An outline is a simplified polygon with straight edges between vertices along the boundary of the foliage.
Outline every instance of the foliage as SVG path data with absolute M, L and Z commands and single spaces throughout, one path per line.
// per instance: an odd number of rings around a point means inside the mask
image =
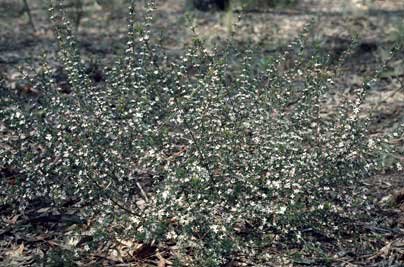
M 45 261 L 43 264 L 50 267 L 73 267 L 77 265 L 73 262 L 74 255 L 72 255 L 72 252 L 65 250 L 57 248 L 57 249 L 50 250 L 46 256 Z
M 146 2 L 147 13 L 142 24 L 136 21 L 133 1 L 129 17 L 127 48 L 114 66 L 106 68 L 107 82 L 101 86 L 94 84 L 85 72 L 74 37 L 60 7 L 55 4 L 49 9 L 60 48 L 59 55 L 73 92 L 66 94 L 59 89 L 53 73 L 45 59 L 42 66 L 30 80 L 33 87 L 42 93 L 38 98 L 29 99 L 4 89 L 2 93 L 0 114 L 6 131 L 1 149 L 1 166 L 17 170 L 18 174 L 13 181 L 2 179 L 1 186 L 2 202 L 19 201 L 21 209 L 26 209 L 32 199 L 50 198 L 56 206 L 72 199 L 79 199 L 88 216 L 97 216 L 101 236 L 109 229 L 113 229 L 112 235 L 135 235 L 140 241 L 164 245 L 174 241 L 182 250 L 178 260 L 190 255 L 197 266 L 219 266 L 236 253 L 256 255 L 275 238 L 287 238 L 296 243 L 302 242 L 306 229 L 320 230 L 331 236 L 338 233 L 339 221 L 353 214 L 347 214 L 351 205 L 363 205 L 363 197 L 354 190 L 359 180 L 378 170 L 381 156 L 393 150 L 383 138 L 373 139 L 367 135 L 367 120 L 360 116 L 360 106 L 372 80 L 368 81 L 333 112 L 328 112 L 326 101 L 333 86 L 333 71 L 323 57 L 304 54 L 304 34 L 292 44 L 285 53 L 259 60 L 252 47 L 244 51 L 236 50 L 229 39 L 225 48 L 208 51 L 198 37 L 179 59 L 168 56 L 163 49 L 149 41 L 153 2 Z

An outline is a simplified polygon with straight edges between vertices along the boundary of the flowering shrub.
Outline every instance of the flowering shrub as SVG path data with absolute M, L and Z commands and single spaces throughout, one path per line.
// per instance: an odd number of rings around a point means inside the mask
M 53 6 L 50 10 L 60 48 L 59 55 L 72 90 L 69 94 L 61 92 L 50 67 L 45 62 L 30 79 L 32 86 L 41 93 L 37 98 L 27 99 L 4 89 L 0 113 L 4 126 L 1 165 L 17 172 L 14 180 L 1 180 L 2 202 L 17 201 L 24 210 L 32 199 L 49 198 L 55 206 L 73 199 L 84 207 L 89 216 L 97 216 L 101 231 L 114 228 L 115 233 L 133 235 L 142 241 L 163 244 L 175 242 L 183 254 L 189 256 L 200 266 L 218 266 L 236 252 L 254 255 L 271 242 L 274 235 L 291 238 L 295 243 L 302 239 L 305 229 L 325 229 L 330 235 L 338 230 L 338 219 L 363 196 L 353 194 L 356 182 L 379 168 L 381 154 L 391 149 L 380 140 L 368 138 L 365 119 L 359 116 L 361 104 L 371 80 L 334 111 L 330 111 L 326 102 L 334 85 L 330 68 L 322 57 L 303 55 L 304 43 L 298 40 L 288 47 L 298 55 L 291 65 L 288 53 L 274 56 L 259 65 L 253 48 L 238 52 L 229 41 L 225 48 L 207 51 L 197 36 L 181 58 L 170 57 L 150 41 L 150 28 L 153 3 L 148 1 L 144 23 L 135 22 L 134 3 L 130 9 L 127 49 L 115 65 L 107 69 L 105 85 L 95 85 L 85 72 L 74 38 L 60 8 Z

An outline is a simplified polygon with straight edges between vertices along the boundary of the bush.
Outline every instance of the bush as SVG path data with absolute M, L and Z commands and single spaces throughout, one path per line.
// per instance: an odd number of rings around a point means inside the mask
M 348 216 L 349 207 L 361 202 L 362 196 L 354 193 L 357 182 L 379 168 L 381 155 L 391 148 L 367 135 L 366 120 L 359 116 L 360 107 L 366 93 L 367 83 L 332 113 L 325 102 L 334 83 L 329 67 L 323 57 L 304 55 L 304 43 L 299 39 L 288 47 L 298 55 L 291 66 L 285 63 L 291 61 L 287 52 L 258 62 L 253 48 L 239 52 L 229 41 L 223 50 L 207 51 L 198 37 L 179 59 L 171 58 L 150 41 L 150 19 L 154 3 L 147 2 L 148 12 L 143 23 L 135 23 L 134 3 L 130 8 L 127 49 L 115 65 L 107 69 L 106 82 L 102 87 L 93 84 L 85 71 L 68 23 L 55 6 L 50 9 L 60 49 L 59 55 L 73 92 L 64 94 L 54 81 L 54 74 L 45 61 L 30 80 L 33 87 L 42 93 L 36 99 L 26 99 L 4 88 L 0 112 L 5 128 L 1 165 L 18 171 L 17 178 L 12 182 L 2 179 L 2 202 L 18 201 L 22 210 L 37 197 L 51 199 L 56 206 L 77 198 L 88 216 L 97 216 L 101 233 L 113 228 L 116 235 L 135 235 L 140 241 L 164 245 L 174 241 L 182 251 L 184 260 L 188 254 L 198 266 L 218 266 L 236 253 L 248 254 L 252 257 L 271 242 L 274 234 L 298 243 L 304 236 L 304 228 L 319 229 L 330 235 L 338 233 L 338 221 Z M 238 55 L 240 66 L 234 63 L 233 55 Z

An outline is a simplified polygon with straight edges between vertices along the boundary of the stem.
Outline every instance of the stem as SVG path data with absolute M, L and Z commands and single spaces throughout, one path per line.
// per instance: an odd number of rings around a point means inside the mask
M 27 0 L 23 0 L 24 8 L 24 12 L 26 12 L 28 16 L 29 20 L 29 22 L 31 26 L 32 27 L 34 32 L 36 32 L 37 31 L 33 21 L 31 11 L 29 6 Z

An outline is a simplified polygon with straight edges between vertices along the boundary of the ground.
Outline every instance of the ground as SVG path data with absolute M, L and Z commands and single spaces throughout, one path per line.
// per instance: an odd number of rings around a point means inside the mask
M 311 40 L 318 42 L 322 50 L 336 57 L 349 47 L 353 34 L 358 35 L 359 45 L 350 59 L 344 65 L 344 73 L 337 82 L 339 90 L 336 94 L 347 92 L 360 86 L 364 78 L 380 67 L 383 61 L 389 57 L 389 50 L 395 42 L 404 47 L 404 4 L 402 0 L 346 1 L 319 0 L 315 1 L 303 0 L 292 6 L 280 9 L 248 10 L 244 12 L 219 13 L 185 12 L 183 1 L 165 0 L 158 4 L 151 34 L 154 39 L 164 39 L 164 46 L 173 54 L 179 54 L 184 46 L 190 43 L 193 35 L 192 26 L 196 26 L 196 33 L 206 40 L 208 50 L 215 44 L 220 45 L 229 33 L 236 26 L 236 44 L 242 47 L 252 40 L 263 53 L 270 54 L 284 48 L 314 18 Z M 404 266 L 404 173 L 392 170 L 387 170 L 363 182 L 362 187 L 369 201 L 369 212 L 374 220 L 352 224 L 352 230 L 344 240 L 319 240 L 313 250 L 288 249 L 275 245 L 270 250 L 274 260 L 266 266 L 359 266 Z M 60 241 L 77 227 L 90 230 L 91 221 L 82 222 L 78 216 L 81 212 L 68 206 L 56 211 L 43 203 L 32 203 L 32 209 L 23 214 L 5 207 L 0 208 L 0 266 L 37 266 L 37 257 L 69 257 L 69 246 L 82 247 L 86 240 Z M 14 10 L 3 7 L 12 1 L 0 2 L 0 10 L 8 10 L 0 15 L 0 75 L 5 77 L 7 88 L 14 90 L 25 90 L 24 81 L 18 71 L 19 67 L 38 64 L 40 55 L 46 53 L 53 66 L 58 67 L 54 57 L 57 45 L 49 25 L 44 8 L 35 1 L 30 5 L 36 32 L 30 24 L 27 17 L 18 6 Z M 96 64 L 104 65 L 113 60 L 116 52 L 123 47 L 126 31 L 125 9 L 119 3 L 115 6 L 101 7 L 88 0 L 84 7 L 84 14 L 76 33 L 80 41 L 80 49 L 86 57 L 99 59 Z M 387 68 L 380 74 L 380 78 L 366 99 L 365 110 L 372 111 L 371 130 L 374 135 L 390 131 L 396 127 L 404 116 L 404 54 L 401 48 L 388 63 Z M 83 258 L 75 260 L 74 265 L 87 266 L 171 266 L 171 248 L 161 251 L 153 247 L 138 244 L 132 239 L 103 245 Z M 240 260 L 229 263 L 225 266 L 253 266 Z M 400 137 L 395 140 L 399 149 L 403 152 L 404 138 Z M 143 7 L 139 4 L 139 14 L 143 14 Z M 238 26 L 231 25 L 240 17 Z M 404 162 L 403 153 L 397 155 Z M 63 266 L 55 261 L 53 266 Z M 0 177 L 8 175 L 4 171 Z

